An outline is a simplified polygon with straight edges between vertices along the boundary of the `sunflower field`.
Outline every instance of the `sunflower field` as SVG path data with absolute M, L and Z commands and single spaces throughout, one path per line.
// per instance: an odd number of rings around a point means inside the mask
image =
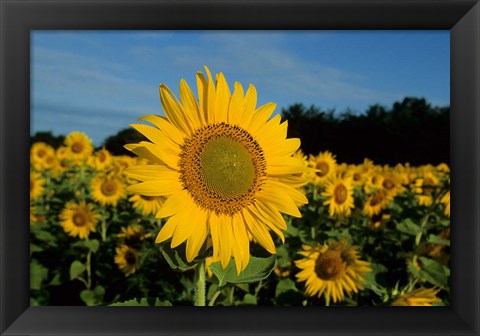
M 278 239 L 276 255 L 271 256 L 253 241 L 250 249 L 257 269 L 246 270 L 255 275 L 229 279 L 218 264 L 207 258 L 207 297 L 215 305 L 323 305 L 327 304 L 354 305 L 408 305 L 449 304 L 449 170 L 447 165 L 412 167 L 400 164 L 394 167 L 376 165 L 367 159 L 360 165 L 339 164 L 330 152 L 308 157 L 298 153 L 307 165 L 321 170 L 309 175 L 310 182 L 302 188 L 310 202 L 301 208 L 302 218 L 286 219 L 285 243 Z M 163 198 L 126 193 L 127 177 L 122 174 L 125 168 L 139 163 L 140 159 L 127 156 L 113 156 L 103 149 L 94 152 L 88 137 L 73 132 L 67 138 L 78 142 L 55 149 L 43 143 L 34 143 L 31 150 L 30 198 L 31 260 L 31 305 L 84 304 L 88 305 L 131 304 L 149 304 L 138 298 L 148 298 L 150 304 L 175 305 L 191 305 L 194 289 L 192 265 L 186 261 L 181 249 L 175 250 L 166 245 L 155 244 L 155 238 L 165 221 L 154 218 L 163 203 Z M 75 160 L 71 152 L 79 148 L 84 156 Z
M 284 306 L 418 306 L 449 305 L 450 184 L 449 169 L 447 164 L 414 166 L 402 162 L 394 166 L 379 166 L 367 158 L 360 164 L 340 163 L 329 150 L 306 156 L 301 152 L 299 139 L 286 139 L 287 124 L 277 115 L 270 118 L 275 106 L 272 102 L 257 108 L 255 88 L 251 85 L 245 94 L 238 82 L 232 95 L 222 74 L 217 74 L 215 86 L 207 68 L 208 79 L 197 73 L 198 101 L 184 80 L 180 84 L 181 104 L 166 86 L 160 86 L 161 103 L 167 117 L 147 116 L 140 118 L 156 127 L 140 123 L 131 125 L 150 140 L 124 146 L 137 156 L 115 156 L 104 148 L 95 149 L 87 135 L 81 132 L 70 133 L 61 147 L 54 148 L 42 142 L 32 143 L 30 158 L 30 305 L 55 305 L 170 306 L 174 305 L 227 306 L 267 305 Z

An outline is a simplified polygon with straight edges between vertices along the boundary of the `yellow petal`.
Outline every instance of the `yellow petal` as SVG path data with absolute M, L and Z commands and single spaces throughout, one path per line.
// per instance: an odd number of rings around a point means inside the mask
M 208 115 L 208 104 L 207 106 L 208 101 L 207 92 L 208 92 L 207 88 L 208 86 L 207 82 L 205 78 L 201 72 L 197 72 L 196 78 L 197 84 L 197 88 L 199 101 L 199 105 L 200 119 L 203 125 L 206 125 L 209 120 Z
M 193 234 L 188 238 L 186 246 L 186 253 L 187 261 L 191 262 L 198 254 L 207 237 L 208 232 L 207 227 L 207 213 L 202 210 L 198 210 L 198 216 L 195 221 L 193 230 Z
M 275 254 L 276 252 L 275 246 L 272 239 L 270 234 L 263 224 L 263 220 L 255 212 L 245 208 L 242 212 L 243 217 L 244 215 L 244 220 L 248 228 L 254 237 L 259 243 L 262 246 L 270 253 Z
M 229 103 L 228 114 L 228 122 L 233 125 L 239 125 L 243 114 L 243 108 L 244 92 L 242 87 L 240 83 L 235 82 L 234 87 L 234 92 L 231 98 Z
M 227 116 L 229 103 L 231 95 L 230 90 L 223 74 L 219 73 L 217 77 L 216 93 L 215 100 L 215 122 L 228 122 Z
M 173 233 L 177 227 L 179 215 L 175 216 L 170 217 L 168 220 L 162 228 L 158 234 L 156 238 L 155 243 L 161 243 L 172 237 Z
M 257 195 L 258 199 L 266 203 L 270 203 L 274 206 L 280 211 L 289 215 L 300 218 L 301 214 L 292 198 L 287 195 L 280 193 L 278 188 L 270 188 L 266 183 L 262 188 L 262 190 Z
M 186 190 L 181 190 L 174 194 L 169 197 L 163 204 L 159 210 L 155 217 L 158 218 L 162 218 L 169 217 L 178 213 L 183 209 L 184 209 L 185 205 L 189 200 L 190 196 Z
M 139 121 L 145 121 L 149 122 L 153 124 L 157 127 L 175 142 L 179 145 L 183 145 L 186 134 L 176 127 L 169 122 L 166 118 L 154 115 L 148 115 L 140 118 L 139 117 Z
M 161 84 L 159 89 L 161 102 L 165 113 L 167 116 L 169 121 L 174 124 L 177 128 L 181 129 L 185 134 L 190 135 L 192 130 L 191 126 L 185 118 L 185 114 L 181 105 L 171 91 L 163 84 Z
M 202 124 L 200 117 L 199 107 L 198 106 L 197 101 L 194 96 L 191 90 L 186 81 L 182 79 L 180 83 L 180 96 L 184 110 L 188 118 L 194 129 L 200 128 Z
M 134 165 L 136 166 L 131 166 L 125 169 L 124 172 L 127 176 L 141 181 L 154 180 L 161 179 L 167 177 L 174 179 L 179 179 L 179 173 L 169 168 L 165 165 Z
M 177 192 L 182 190 L 182 186 L 180 182 L 173 179 L 158 180 L 143 182 L 127 187 L 127 192 L 148 196 L 160 196 L 169 195 Z

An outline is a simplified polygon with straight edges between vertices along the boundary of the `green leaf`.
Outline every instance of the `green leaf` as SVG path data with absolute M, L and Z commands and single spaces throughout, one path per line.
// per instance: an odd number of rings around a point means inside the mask
M 403 233 L 414 236 L 421 232 L 421 227 L 416 224 L 409 218 L 408 218 L 397 224 L 396 225 L 397 230 Z
M 372 290 L 376 294 L 382 298 L 387 292 L 387 288 L 386 290 L 381 284 L 386 284 L 385 276 L 388 272 L 388 268 L 381 264 L 371 263 L 370 264 L 372 271 L 367 273 L 363 276 L 365 280 L 365 288 Z
M 81 261 L 76 260 L 74 261 L 73 261 L 70 267 L 70 280 L 73 280 L 79 277 L 79 275 L 83 273 L 86 269 L 85 265 L 80 262 Z
M 448 240 L 442 239 L 435 235 L 431 234 L 430 234 L 427 240 L 428 244 L 429 243 L 446 246 L 450 246 L 450 241 Z
M 275 289 L 275 295 L 276 301 L 278 305 L 293 305 L 300 304 L 304 296 L 298 289 L 294 281 L 290 279 L 281 279 L 278 283 Z
M 446 267 L 439 263 L 434 260 L 424 257 L 418 257 L 421 265 L 421 269 L 419 272 L 420 277 L 435 285 L 445 289 L 448 288 L 449 282 L 450 272 L 449 268 Z
M 249 293 L 246 293 L 243 299 L 242 305 L 257 305 L 257 298 L 253 295 Z
M 220 288 L 228 283 L 238 284 L 236 283 L 250 283 L 259 281 L 268 277 L 275 267 L 276 261 L 276 254 L 266 258 L 250 257 L 250 261 L 246 268 L 237 276 L 235 261 L 232 259 L 224 270 L 220 262 L 215 262 L 210 265 L 210 269 L 218 280 Z
M 57 286 L 61 284 L 60 277 L 60 273 L 56 273 L 55 275 L 49 283 L 48 286 Z
M 129 300 L 127 301 L 114 303 L 109 305 L 110 306 L 172 306 L 172 304 L 167 300 L 161 300 L 158 298 L 137 298 L 135 299 Z
M 47 231 L 41 230 L 36 230 L 38 231 L 33 231 L 35 236 L 37 239 L 45 242 L 52 246 L 55 246 L 56 244 L 56 237 Z
M 101 286 L 97 286 L 92 290 L 82 290 L 80 293 L 80 298 L 85 302 L 87 306 L 92 306 L 101 304 L 103 302 L 103 298 L 105 293 L 105 289 Z
M 34 244 L 30 244 L 30 255 L 31 255 L 36 252 L 40 252 L 44 250 L 43 248 L 39 246 Z
M 43 281 L 47 279 L 48 275 L 48 269 L 39 263 L 36 259 L 32 259 L 30 263 L 30 289 L 37 290 L 41 289 Z
M 161 252 L 165 259 L 169 265 L 174 271 L 183 272 L 192 269 L 196 266 L 197 262 L 195 260 L 191 263 L 187 262 L 185 254 L 185 249 L 180 248 L 178 249 L 171 249 L 169 246 L 165 245 L 161 247 Z
M 92 253 L 96 253 L 98 251 L 99 247 L 100 244 L 98 240 L 94 239 L 92 240 L 86 240 L 84 243 L 85 247 L 89 248 Z

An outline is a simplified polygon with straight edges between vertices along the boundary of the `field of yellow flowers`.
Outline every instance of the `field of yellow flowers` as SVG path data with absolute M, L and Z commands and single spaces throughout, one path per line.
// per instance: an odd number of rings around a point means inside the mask
M 30 273 L 31 305 L 192 305 L 198 290 L 205 290 L 207 305 L 311 305 L 380 306 L 450 305 L 449 268 L 450 204 L 449 167 L 445 164 L 414 167 L 405 162 L 392 166 L 380 166 L 366 158 L 362 164 L 338 163 L 334 154 L 327 151 L 307 156 L 299 150 L 293 155 L 311 169 L 296 173 L 309 183 L 296 185 L 296 190 L 307 198 L 308 203 L 297 201 L 301 216 L 283 216 L 277 220 L 287 226 L 282 230 L 275 226 L 248 237 L 247 258 L 232 240 L 232 257 L 221 261 L 218 254 L 213 253 L 210 236 L 192 253 L 189 241 L 171 244 L 168 236 L 158 239 L 159 231 L 166 226 L 167 220 L 155 217 L 166 201 L 164 197 L 141 195 L 128 186 L 138 182 L 134 174 L 125 174 L 125 169 L 149 163 L 140 157 L 114 156 L 105 149 L 95 150 L 89 137 L 79 131 L 67 135 L 64 145 L 56 149 L 42 142 L 32 143 L 30 161 Z M 202 289 L 197 287 L 198 279 L 197 265 L 203 257 L 206 273 Z

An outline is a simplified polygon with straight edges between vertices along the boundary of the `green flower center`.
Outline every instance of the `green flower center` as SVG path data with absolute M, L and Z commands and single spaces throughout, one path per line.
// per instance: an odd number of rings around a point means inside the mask
M 191 137 L 186 139 L 181 151 L 179 163 L 181 178 L 184 187 L 199 206 L 217 213 L 234 214 L 255 201 L 255 192 L 259 191 L 266 178 L 266 165 L 263 152 L 258 144 L 248 132 L 237 126 L 229 125 L 225 123 L 210 125 L 196 131 Z

